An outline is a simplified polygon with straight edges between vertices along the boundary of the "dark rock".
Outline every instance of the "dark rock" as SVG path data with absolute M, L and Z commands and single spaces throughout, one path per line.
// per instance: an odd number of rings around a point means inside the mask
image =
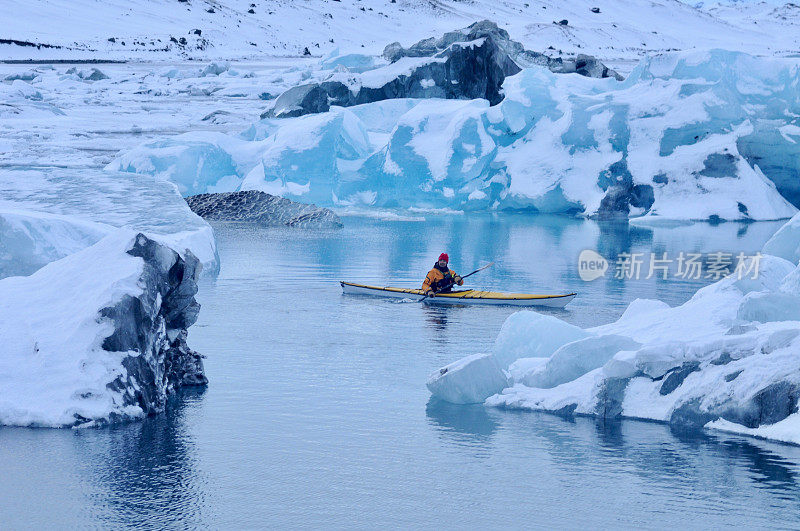
M 724 378 L 726 382 L 730 382 L 736 379 L 743 371 L 744 370 L 739 370 L 725 376 L 725 378 Z
M 652 186 L 644 184 L 634 185 L 632 176 L 628 170 L 626 162 L 623 160 L 613 164 L 600 175 L 598 185 L 607 192 L 602 200 L 595 217 L 602 220 L 627 219 L 631 207 L 642 209 L 644 214 L 649 211 L 655 200 Z
M 250 14 L 255 14 L 255 13 L 254 9 L 250 8 L 247 12 Z
M 669 394 L 679 387 L 690 374 L 699 370 L 699 362 L 688 362 L 668 373 L 665 378 L 658 393 L 663 396 Z
M 591 12 L 596 14 L 599 13 L 600 13 L 600 8 L 596 7 L 592 7 L 594 8 L 591 8 Z
M 188 252 L 185 257 L 139 233 L 127 254 L 144 259 L 144 266 L 140 281 L 144 291 L 136 297 L 125 295 L 117 304 L 100 310 L 100 318 L 112 322 L 113 332 L 102 342 L 102 349 L 111 352 L 136 352 L 122 359 L 126 373 L 119 376 L 107 385 L 109 389 L 121 393 L 124 406 L 137 406 L 148 415 L 162 412 L 169 394 L 184 386 L 203 385 L 207 383 L 202 362 L 202 356 L 189 348 L 186 342 L 187 330 L 197 319 L 200 307 L 195 298 L 200 267 L 198 259 Z M 130 420 L 116 414 L 100 423 Z M 76 425 L 93 420 L 76 418 Z
M 384 48 L 383 55 L 384 58 L 393 63 L 400 59 L 404 56 L 405 51 L 402 46 L 399 42 L 393 42 L 388 45 Z
M 195 35 L 201 36 L 200 35 L 202 34 L 202 30 L 198 29 L 193 29 L 191 33 Z
M 704 162 L 704 168 L 699 173 L 699 175 L 715 178 L 736 177 L 738 173 L 736 165 L 738 158 L 730 153 L 715 153 L 707 156 Z
M 754 395 L 748 404 L 743 407 L 732 407 L 720 416 L 725 419 L 751 428 L 755 428 L 763 424 L 772 424 L 782 420 L 797 411 L 797 404 L 800 397 L 800 388 L 795 384 L 784 381 L 769 385 Z
M 607 378 L 602 382 L 602 386 L 598 393 L 598 400 L 594 414 L 601 418 L 616 418 L 621 416 L 622 412 L 622 405 L 627 387 L 629 382 L 629 378 Z
M 191 210 L 207 220 L 251 223 L 263 226 L 286 226 L 304 228 L 342 228 L 342 223 L 338 216 L 329 209 L 297 202 L 255 190 L 234 192 L 201 194 L 187 197 L 186 200 Z
M 574 413 L 577 408 L 578 404 L 569 404 L 559 409 L 552 412 L 553 414 L 564 417 L 573 417 Z
M 729 352 L 723 352 L 719 357 L 715 359 L 710 362 L 711 365 L 716 365 L 718 366 L 725 365 L 734 361 Z
M 630 194 L 629 188 L 621 185 L 615 185 L 608 188 L 605 195 L 602 200 L 596 217 L 602 220 L 627 219 L 630 209 Z
M 739 212 L 745 216 L 749 216 L 749 213 L 747 207 L 743 203 L 739 202 L 737 202 L 737 207 Z
M 93 81 L 97 81 L 105 79 L 109 79 L 110 78 L 98 69 L 93 68 L 90 74 L 86 75 L 80 75 L 85 80 Z
M 283 93 L 276 99 L 275 106 L 262 117 L 294 117 L 314 113 L 324 112 L 330 109 L 330 103 L 328 99 L 328 94 L 318 83 L 296 86 L 289 89 Z
M 215 9 L 213 7 L 209 7 L 206 11 L 208 13 L 215 13 Z
M 562 26 L 566 26 L 568 25 L 568 21 L 567 19 L 563 19 L 557 22 L 554 21 L 554 25 L 555 24 Z
M 671 425 L 678 426 L 682 428 L 697 429 L 701 428 L 709 422 L 718 419 L 720 415 L 707 411 L 703 411 L 700 407 L 700 400 L 698 399 L 686 403 L 675 409 L 671 414 L 669 422 Z
M 310 56 L 311 54 L 311 53 L 308 48 L 309 47 L 305 47 L 303 51 L 303 55 L 306 56 Z

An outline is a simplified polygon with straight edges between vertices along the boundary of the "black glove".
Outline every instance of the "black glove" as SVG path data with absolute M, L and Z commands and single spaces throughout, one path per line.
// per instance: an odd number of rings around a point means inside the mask
M 426 291 L 425 294 L 428 297 L 435 297 L 435 292 L 431 289 L 430 289 Z
M 455 283 L 460 285 L 461 284 L 463 280 L 461 276 L 457 275 L 455 275 L 454 278 Z

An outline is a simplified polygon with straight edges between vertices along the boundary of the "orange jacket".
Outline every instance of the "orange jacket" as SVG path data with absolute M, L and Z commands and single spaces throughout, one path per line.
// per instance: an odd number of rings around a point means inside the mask
M 434 266 L 428 273 L 422 285 L 422 290 L 427 291 L 430 289 L 436 291 L 454 282 L 454 277 L 458 275 L 454 270 L 449 270 L 447 275 Z M 463 285 L 463 280 L 458 280 L 457 285 Z

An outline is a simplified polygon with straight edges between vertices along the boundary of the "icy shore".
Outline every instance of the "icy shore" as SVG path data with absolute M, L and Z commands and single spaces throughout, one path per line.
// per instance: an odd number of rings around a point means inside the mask
M 565 415 L 585 415 L 603 418 L 633 418 L 653 420 L 684 427 L 700 427 L 723 430 L 800 444 L 800 357 L 800 267 L 796 265 L 800 216 L 796 216 L 764 246 L 765 255 L 758 260 L 743 261 L 743 270 L 698 291 L 688 302 L 674 308 L 655 300 L 636 299 L 617 322 L 584 330 L 551 316 L 521 311 L 509 317 L 497 338 L 493 352 L 463 359 L 433 373 L 426 384 L 434 396 L 454 403 L 479 403 L 502 408 L 547 411 Z
M 11 277 L 0 280 L 0 334 L 4 339 L 3 354 L 0 358 L 0 424 L 39 427 L 86 427 L 131 420 L 164 410 L 167 395 L 186 385 L 206 384 L 201 357 L 186 345 L 187 328 L 196 321 L 199 306 L 194 298 L 200 262 L 189 252 L 182 256 L 155 240 L 129 229 L 118 229 L 95 244 L 47 265 L 28 277 Z

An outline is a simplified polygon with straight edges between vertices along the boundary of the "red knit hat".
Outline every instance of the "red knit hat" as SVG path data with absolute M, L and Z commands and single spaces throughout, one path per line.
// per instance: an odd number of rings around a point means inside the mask
M 449 262 L 449 257 L 447 253 L 441 253 L 438 259 L 439 261 L 444 260 L 445 262 Z

